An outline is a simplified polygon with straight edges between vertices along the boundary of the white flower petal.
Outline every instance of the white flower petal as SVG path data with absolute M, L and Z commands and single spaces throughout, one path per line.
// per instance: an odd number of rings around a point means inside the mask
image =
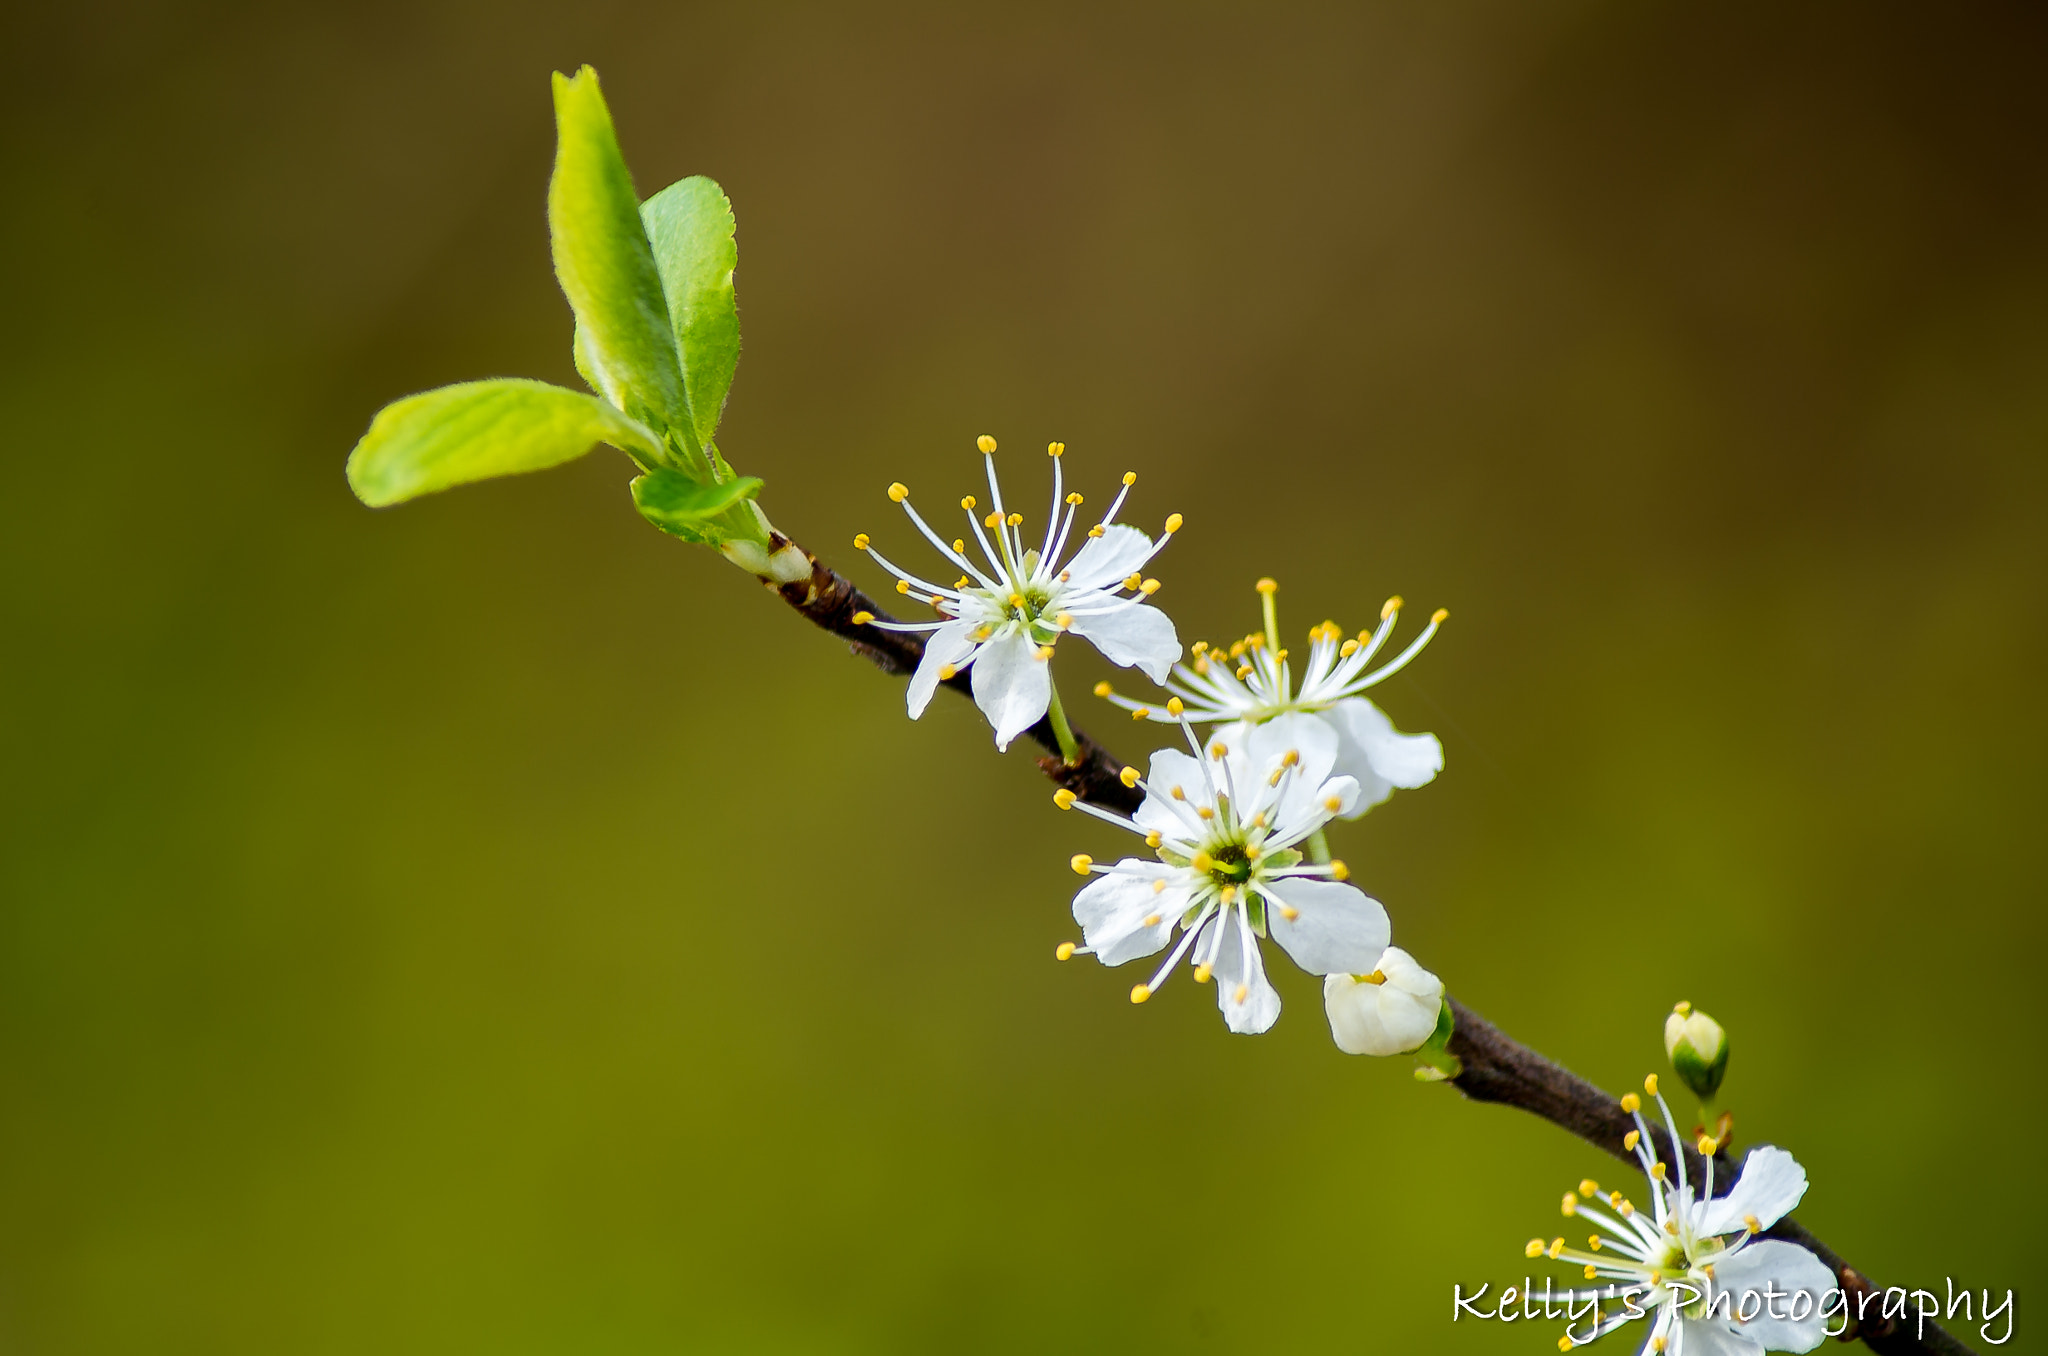
M 1396 788 L 1411 789 L 1428 783 L 1444 766 L 1441 744 L 1433 734 L 1406 735 L 1397 731 L 1385 713 L 1367 699 L 1355 697 L 1338 702 L 1321 714 L 1341 740 L 1336 770 L 1358 779 L 1362 792 L 1358 805 L 1343 817 L 1354 819 L 1388 798 Z
M 1071 632 L 1089 641 L 1114 664 L 1141 669 L 1154 683 L 1163 683 L 1183 651 L 1171 620 L 1156 608 L 1130 600 L 1105 598 L 1104 603 L 1071 611 Z
M 982 646 L 972 670 L 972 689 L 976 702 L 994 728 L 997 747 L 1004 750 L 1015 737 L 1035 725 L 1048 710 L 1051 687 L 1047 662 L 1036 657 L 1037 646 L 1019 629 L 995 637 Z
M 1327 1014 L 1335 1044 L 1349 1054 L 1388 1056 L 1416 1050 L 1433 1034 L 1440 1014 L 1441 984 L 1430 994 L 1419 994 L 1392 981 L 1376 984 L 1361 981 L 1350 974 L 1332 974 L 1326 977 L 1324 994 Z M 1378 968 L 1385 973 L 1386 960 Z
M 1066 566 L 1065 589 L 1071 591 L 1099 590 L 1111 587 L 1142 567 L 1151 554 L 1152 542 L 1142 531 L 1127 525 L 1114 525 L 1107 528 L 1103 536 L 1089 539 Z
M 1385 978 L 1386 984 L 1418 996 L 1427 997 L 1433 1010 L 1441 1002 L 1444 986 L 1438 977 L 1424 968 L 1405 950 L 1389 945 L 1375 967 Z
M 1161 951 L 1169 942 L 1175 923 L 1188 905 L 1186 890 L 1169 880 L 1176 871 L 1162 863 L 1125 858 L 1114 872 L 1096 877 L 1074 897 L 1073 915 L 1082 928 L 1085 942 L 1103 964 L 1114 966 Z M 1155 881 L 1169 879 L 1165 890 L 1155 890 Z
M 1280 1012 L 1281 1002 L 1277 992 L 1265 977 L 1262 958 L 1255 939 L 1245 947 L 1236 909 L 1211 920 L 1196 943 L 1195 955 L 1204 955 L 1213 943 L 1212 934 L 1218 927 L 1224 930 L 1212 970 L 1212 982 L 1217 986 L 1219 1007 L 1230 1030 L 1242 1034 L 1259 1034 L 1271 1028 Z M 1251 969 L 1247 972 L 1244 961 L 1248 951 Z M 1241 987 L 1245 992 L 1241 1001 L 1236 994 Z
M 1756 1312 L 1748 1322 L 1731 1325 L 1733 1331 L 1742 1338 L 1772 1352 L 1805 1353 L 1820 1345 L 1826 1336 L 1827 1321 L 1820 1314 L 1826 1295 L 1839 1284 L 1835 1274 L 1808 1249 L 1780 1239 L 1757 1240 L 1715 1267 L 1715 1284 L 1732 1295 L 1731 1312 Z M 1811 1301 L 1766 1297 L 1772 1288 L 1786 1295 L 1803 1291 Z M 1745 1305 L 1743 1295 L 1754 1293 L 1757 1299 Z M 1805 1316 L 1797 1322 L 1788 1316 L 1795 1311 Z M 1688 1352 L 1693 1334 L 1688 1330 Z M 1730 1326 L 1717 1318 L 1711 1322 Z M 1772 1317 L 1773 1310 L 1785 1317 Z
M 1745 1216 L 1754 1215 L 1764 1230 L 1798 1205 L 1808 1186 L 1805 1170 L 1790 1153 L 1773 1146 L 1762 1146 L 1752 1151 L 1745 1159 L 1739 1178 L 1727 1196 L 1702 1203 L 1695 1216 L 1694 1231 L 1703 1235 L 1722 1235 L 1745 1229 Z
M 1335 730 L 1319 716 L 1289 711 L 1251 728 L 1248 736 L 1242 740 L 1244 754 L 1256 779 L 1268 776 L 1288 751 L 1299 753 L 1300 767 L 1290 778 L 1300 784 L 1319 785 L 1330 776 L 1338 753 L 1338 738 Z M 1234 755 L 1240 746 L 1232 744 L 1231 748 Z
M 910 718 L 919 719 L 941 680 L 940 673 L 945 666 L 961 667 L 975 651 L 977 644 L 971 637 L 975 626 L 971 622 L 960 621 L 939 628 L 928 637 L 922 659 L 908 686 L 907 707 Z
M 1260 888 L 1297 912 L 1291 921 L 1281 908 L 1267 906 L 1267 925 L 1271 935 L 1305 971 L 1316 974 L 1368 974 L 1377 967 L 1390 939 L 1390 924 L 1383 906 L 1354 886 L 1342 882 L 1303 877 L 1290 877 L 1261 883 Z
M 1681 1318 L 1681 1330 L 1670 1348 L 1687 1356 L 1763 1356 L 1764 1348 L 1735 1331 L 1718 1319 L 1706 1320 Z
M 1133 817 L 1134 822 L 1145 832 L 1159 832 L 1165 839 L 1187 841 L 1194 833 L 1184 808 L 1177 808 L 1169 798 L 1173 788 L 1180 786 L 1190 803 L 1206 803 L 1208 798 L 1202 765 L 1186 753 L 1170 748 L 1156 751 L 1152 756 L 1146 781 L 1151 790 Z

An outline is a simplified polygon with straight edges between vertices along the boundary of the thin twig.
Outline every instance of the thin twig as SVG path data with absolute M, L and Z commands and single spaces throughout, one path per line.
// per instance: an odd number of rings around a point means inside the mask
M 1461 1071 L 1450 1080 L 1468 1099 L 1512 1106 L 1538 1116 L 1635 1167 L 1638 1159 L 1623 1143 L 1634 1122 L 1614 1097 L 1510 1037 L 1452 997 L 1455 1027 L 1447 1049 L 1462 1063 Z M 884 630 L 854 621 L 855 613 L 866 612 L 885 622 L 893 620 L 860 589 L 806 551 L 813 567 L 809 579 L 770 588 L 812 623 L 847 640 L 853 650 L 889 673 L 905 677 L 915 670 L 925 649 L 919 634 Z M 1142 794 L 1118 779 L 1125 765 L 1078 728 L 1073 731 L 1079 756 L 1070 764 L 1062 759 L 1049 717 L 1027 732 L 1048 754 L 1037 761 L 1047 776 L 1082 799 L 1129 814 L 1142 802 Z M 1933 1323 L 1927 1324 L 1925 1337 L 1916 1337 L 1911 1325 L 1868 1317 L 1848 1334 L 1885 1356 L 1972 1356 L 1969 1348 Z M 1884 1290 L 1788 1216 L 1766 1233 L 1808 1248 L 1835 1272 L 1850 1301 Z M 1669 1144 L 1669 1136 L 1653 1126 L 1652 1135 L 1669 1153 L 1687 1155 L 1689 1169 L 1697 1173 L 1702 1165 L 1692 1146 Z M 945 685 L 971 697 L 970 678 L 956 673 Z M 1731 1167 L 1716 1177 L 1724 1192 L 1738 1174 Z

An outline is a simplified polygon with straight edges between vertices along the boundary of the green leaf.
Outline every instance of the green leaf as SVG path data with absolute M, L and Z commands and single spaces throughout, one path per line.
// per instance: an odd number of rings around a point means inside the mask
M 600 392 L 620 408 L 656 428 L 676 431 L 692 453 L 698 450 L 662 284 L 639 212 L 639 205 L 595 72 L 585 65 L 574 78 L 555 73 L 553 87 L 558 136 L 557 156 L 549 188 L 548 209 L 555 270 L 582 332 L 577 344 L 580 368 L 586 366 Z
M 671 185 L 643 203 L 641 213 L 659 271 L 679 353 L 692 424 L 699 446 L 711 443 L 734 376 L 741 346 L 734 287 L 736 261 L 735 222 L 730 202 L 716 181 L 697 175 Z
M 649 430 L 594 396 L 532 380 L 496 379 L 443 387 L 396 401 L 380 411 L 351 454 L 346 468 L 350 484 L 363 503 L 380 507 L 476 480 L 543 469 L 577 458 L 602 440 L 649 461 L 659 457 L 660 440 Z
M 717 544 L 726 534 L 713 529 L 711 522 L 742 502 L 756 496 L 764 483 L 758 478 L 742 477 L 715 484 L 703 484 L 669 468 L 658 468 L 635 479 L 630 486 L 636 505 L 643 517 L 661 529 L 691 541 Z

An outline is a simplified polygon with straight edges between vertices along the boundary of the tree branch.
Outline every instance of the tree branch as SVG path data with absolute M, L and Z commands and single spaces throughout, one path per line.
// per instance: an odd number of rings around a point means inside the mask
M 1455 1027 L 1447 1048 L 1463 1067 L 1451 1080 L 1469 1100 L 1509 1105 L 1539 1116 L 1635 1168 L 1640 1165 L 1623 1140 L 1635 1124 L 1613 1096 L 1511 1038 L 1452 997 Z M 769 587 L 812 623 L 847 640 L 854 651 L 889 673 L 905 677 L 915 670 L 925 651 L 919 634 L 883 630 L 852 619 L 865 610 L 884 622 L 893 620 L 856 586 L 806 551 L 813 568 L 808 579 Z M 1050 753 L 1037 761 L 1046 775 L 1081 799 L 1129 814 L 1142 802 L 1142 794 L 1119 780 L 1124 764 L 1077 728 L 1074 733 L 1080 755 L 1071 765 L 1062 759 L 1049 719 L 1042 719 L 1027 734 Z M 1968 1347 L 1931 1322 L 1924 1338 L 1915 1336 L 1911 1325 L 1875 1317 L 1859 1322 L 1843 1338 L 1859 1339 L 1882 1356 L 1972 1356 Z M 1878 1295 L 1869 1308 L 1882 1308 L 1882 1289 L 1788 1216 L 1765 1232 L 1808 1248 L 1835 1272 L 1853 1307 L 1861 1296 Z M 1693 1181 L 1704 1181 L 1704 1163 L 1691 1145 L 1672 1144 L 1663 1129 L 1652 1127 L 1652 1138 L 1662 1145 L 1665 1162 L 1682 1153 Z M 1716 1184 L 1725 1193 L 1739 1175 L 1723 1154 L 1717 1155 Z M 970 679 L 957 674 L 943 684 L 971 697 Z

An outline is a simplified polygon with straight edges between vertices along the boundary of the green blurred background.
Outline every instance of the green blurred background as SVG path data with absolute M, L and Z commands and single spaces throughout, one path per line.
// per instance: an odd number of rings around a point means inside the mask
M 544 228 L 552 69 L 598 64 L 642 190 L 709 172 L 737 202 L 746 351 L 721 441 L 783 526 L 849 568 L 855 530 L 911 541 L 881 489 L 900 478 L 938 501 L 972 487 L 976 433 L 1025 451 L 1059 437 L 1086 492 L 1139 470 L 1133 520 L 1189 519 L 1158 571 L 1184 637 L 1242 633 L 1260 573 L 1280 578 L 1284 628 L 1366 623 L 1389 592 L 1455 615 L 1421 663 L 1380 691 L 1401 724 L 1442 734 L 1449 767 L 1336 840 L 1410 948 L 1507 1029 L 1613 1089 L 1661 1065 L 1660 1016 L 1687 997 L 1730 1026 L 1739 1135 L 1792 1146 L 1814 1177 L 1803 1219 L 1882 1281 L 2010 1287 L 2046 1197 L 2039 1174 L 2048 404 L 2048 23 L 2031 6 L 1637 6 L 1547 5 L 897 7 L 428 4 L 25 6 L 7 24 L 0 684 L 0 1346 L 11 1352 L 761 1352 L 1549 1350 L 1556 1333 L 1449 1323 L 1452 1284 L 1513 1279 L 1567 1184 L 1613 1166 L 1552 1128 L 1333 1049 L 1312 980 L 1281 967 L 1286 1011 L 1270 1036 L 1239 1039 L 1184 979 L 1133 1010 L 1127 973 L 1057 963 L 1078 850 L 1116 851 L 1115 832 L 1057 813 L 1022 747 L 999 758 L 972 708 L 945 696 L 914 726 L 884 679 L 720 562 L 639 522 L 616 454 L 375 514 L 347 494 L 342 459 L 380 403 L 435 383 L 505 373 L 574 381 Z M 1087 664 L 1067 672 L 1079 719 L 1134 756 L 1141 741 L 1086 696 Z

